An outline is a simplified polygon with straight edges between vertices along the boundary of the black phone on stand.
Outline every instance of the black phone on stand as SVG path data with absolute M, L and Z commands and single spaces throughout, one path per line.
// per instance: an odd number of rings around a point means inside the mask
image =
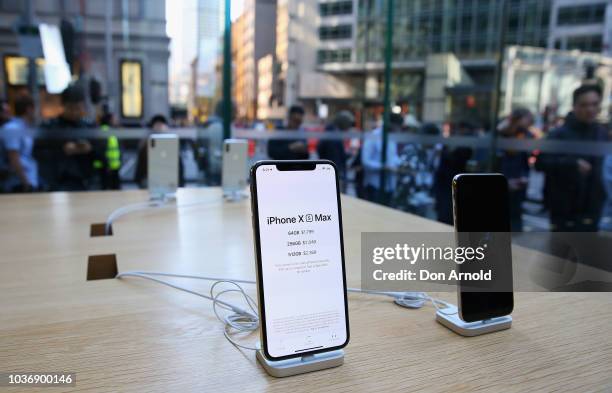
M 512 285 L 511 224 L 510 220 L 508 186 L 507 179 L 502 174 L 460 174 L 455 176 L 452 183 L 454 223 L 458 247 L 486 247 L 485 260 L 481 263 L 468 262 L 457 266 L 458 272 L 474 273 L 483 268 L 490 269 L 494 278 L 490 281 L 469 282 L 458 280 L 458 308 L 461 319 L 467 322 L 474 322 L 508 315 L 513 311 L 514 303 Z

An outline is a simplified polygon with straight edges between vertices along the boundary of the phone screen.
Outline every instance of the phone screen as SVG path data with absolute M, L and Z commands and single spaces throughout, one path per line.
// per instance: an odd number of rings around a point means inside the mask
M 463 282 L 458 282 L 460 316 L 464 321 L 469 322 L 493 318 L 510 314 L 513 309 L 511 240 L 510 232 L 511 228 L 509 211 L 508 188 L 506 177 L 499 174 L 463 174 L 455 177 L 453 181 L 454 216 L 458 246 L 467 247 L 486 246 L 485 259 L 483 264 L 465 263 L 458 267 L 460 272 L 474 273 L 484 267 L 493 271 L 492 281 L 467 284 Z
M 262 321 L 262 334 L 264 354 L 273 359 L 302 356 L 306 354 L 341 348 L 348 342 L 348 321 L 340 204 L 335 166 L 324 162 L 295 162 L 258 164 L 252 171 L 253 212 L 258 268 L 259 304 Z

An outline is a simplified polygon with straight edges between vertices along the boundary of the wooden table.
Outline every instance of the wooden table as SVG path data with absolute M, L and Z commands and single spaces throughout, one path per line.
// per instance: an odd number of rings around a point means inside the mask
M 401 309 L 386 298 L 359 294 L 350 294 L 351 341 L 346 350 L 345 364 L 339 368 L 277 380 L 266 375 L 251 351 L 239 351 L 223 338 L 222 326 L 215 318 L 208 301 L 140 279 L 86 281 L 87 260 L 90 255 L 116 253 L 120 271 L 147 270 L 244 278 L 255 277 L 249 202 L 222 203 L 218 188 L 180 190 L 179 203 L 202 200 L 206 203 L 178 209 L 157 209 L 134 213 L 114 223 L 114 237 L 89 237 L 89 224 L 103 222 L 108 213 L 123 205 L 146 200 L 146 193 L 140 191 L 0 196 L 0 218 L 2 223 L 0 273 L 0 372 L 31 371 L 43 372 L 56 371 L 77 372 L 77 384 L 73 391 L 182 391 L 227 392 L 276 391 L 304 392 L 323 391 L 517 391 L 612 391 L 612 296 L 608 293 L 517 293 L 513 327 L 509 330 L 475 338 L 461 338 L 435 322 L 431 305 L 418 310 Z M 448 229 L 438 223 L 344 196 L 343 207 L 348 285 L 360 286 L 360 233 L 367 231 L 438 231 Z M 177 281 L 203 291 L 210 287 L 204 282 Z M 251 344 L 258 338 L 255 334 L 244 341 Z M 454 300 L 454 294 L 442 294 L 449 300 Z M 40 391 L 63 391 L 60 387 Z

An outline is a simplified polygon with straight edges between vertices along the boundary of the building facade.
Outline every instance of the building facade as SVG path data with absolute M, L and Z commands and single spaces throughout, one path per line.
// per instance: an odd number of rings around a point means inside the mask
M 168 94 L 168 75 L 169 39 L 166 33 L 165 0 L 95 1 L 56 0 L 40 1 L 23 1 L 0 1 L 0 56 L 3 60 L 4 72 L 0 73 L 0 96 L 10 100 L 16 95 L 28 89 L 22 78 L 12 78 L 8 71 L 20 73 L 19 63 L 25 54 L 13 27 L 23 22 L 29 5 L 31 9 L 32 24 L 46 23 L 59 26 L 63 20 L 73 29 L 72 39 L 63 44 L 69 46 L 67 60 L 72 69 L 73 76 L 78 75 L 84 80 L 99 82 L 102 96 L 106 97 L 110 111 L 118 116 L 123 124 L 141 124 L 155 113 L 169 114 Z M 44 79 L 39 79 L 39 99 L 42 117 L 52 117 L 59 113 L 59 98 L 45 93 Z M 129 105 L 129 114 L 123 110 L 128 98 L 134 100 L 134 105 Z M 90 115 L 96 115 L 90 104 Z M 125 82 L 134 83 L 127 87 Z
M 588 52 L 600 53 L 612 57 L 612 0 L 583 0 L 579 1 L 561 0 L 554 0 L 551 11 L 550 32 L 548 43 L 548 49 L 572 50 L 576 49 Z
M 259 59 L 257 69 L 258 67 L 258 79 L 257 102 L 257 118 L 263 120 L 267 120 L 275 118 L 273 111 L 274 90 L 276 79 L 276 75 L 275 58 L 273 54 L 269 54 Z
M 428 86 L 438 82 L 427 83 L 432 76 L 427 75 L 428 58 L 433 55 L 450 54 L 457 59 L 474 86 L 493 88 L 495 67 L 500 45 L 500 26 L 503 19 L 499 0 L 415 0 L 395 2 L 393 26 L 392 101 L 404 110 L 422 117 L 428 113 L 423 108 Z M 364 122 L 379 117 L 383 92 L 383 76 L 386 30 L 386 0 L 326 0 L 319 3 L 320 20 L 319 35 L 322 43 L 317 55 L 318 70 L 336 75 L 342 80 L 349 78 L 353 89 L 354 105 L 362 111 Z M 506 35 L 503 44 L 545 47 L 547 44 L 551 5 L 549 0 L 509 0 Z M 425 120 L 442 121 L 439 113 Z M 447 64 L 456 64 L 451 60 L 442 60 Z
M 221 25 L 222 21 L 221 8 L 221 2 L 217 0 L 197 0 L 197 55 L 193 62 L 192 71 L 191 99 L 189 104 L 191 114 L 199 121 L 203 121 L 213 114 L 214 110 L 214 100 L 217 87 L 216 63 L 221 49 L 222 32 Z
M 241 14 L 237 19 L 233 21 L 231 28 L 232 48 L 232 99 L 236 106 L 237 113 L 236 114 L 238 118 L 246 118 L 249 103 L 254 93 L 254 86 L 252 81 L 253 75 L 248 72 L 253 43 L 248 40 L 246 27 L 247 18 L 247 14 Z M 219 65 L 223 64 L 222 58 Z M 221 72 L 221 66 L 218 71 Z
M 316 1 L 303 1 L 279 0 L 276 27 L 276 38 L 277 42 L 275 50 L 277 65 L 277 78 L 275 86 L 273 103 L 275 118 L 280 119 L 284 118 L 289 107 L 296 104 L 304 104 L 300 92 L 304 76 L 316 70 L 316 53 L 319 43 L 317 31 L 318 5 Z
M 258 99 L 257 87 L 258 75 L 258 61 L 263 57 L 273 52 L 275 47 L 275 33 L 277 0 L 246 0 L 242 14 L 232 23 L 232 34 L 233 80 L 233 97 L 237 111 L 237 119 L 245 121 L 252 121 L 257 119 Z
M 507 47 L 505 59 L 501 102 L 502 106 L 502 113 L 508 113 L 515 107 L 527 108 L 534 113 L 549 113 L 561 116 L 565 116 L 572 108 L 572 91 L 585 82 L 598 84 L 603 90 L 602 109 L 600 113 L 600 122 L 605 123 L 610 121 L 612 90 L 612 57 L 596 53 L 577 50 L 560 50 L 544 48 L 516 47 Z
M 611 33 L 611 0 L 507 0 L 506 9 L 499 0 L 413 0 L 395 2 L 393 17 L 393 33 L 391 98 L 395 107 L 401 107 L 403 113 L 412 113 L 422 120 L 437 123 L 460 121 L 459 116 L 467 116 L 484 127 L 490 127 L 492 97 L 495 90 L 495 72 L 502 48 L 513 46 L 580 50 L 605 54 L 610 50 Z M 278 119 L 283 117 L 289 105 L 298 103 L 305 106 L 308 114 L 314 114 L 349 109 L 356 114 L 358 126 L 371 128 L 382 114 L 383 78 L 386 30 L 387 0 L 337 0 L 297 1 L 279 0 L 277 9 L 274 87 L 268 100 L 261 100 L 261 106 L 268 102 L 266 116 Z M 504 23 L 506 27 L 503 36 L 500 28 Z
M 169 65 L 169 92 L 170 106 L 186 108 L 193 100 L 195 93 L 192 89 L 192 63 L 197 56 L 198 38 L 194 33 L 198 28 L 198 2 L 194 0 L 181 1 L 175 8 L 176 17 L 168 16 L 168 20 L 167 27 L 168 33 L 171 38 L 170 47 L 171 55 Z

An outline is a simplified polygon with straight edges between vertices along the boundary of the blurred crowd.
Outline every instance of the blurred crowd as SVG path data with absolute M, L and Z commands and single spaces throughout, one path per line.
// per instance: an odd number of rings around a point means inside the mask
M 86 115 L 86 99 L 84 91 L 77 83 L 68 87 L 61 93 L 61 102 L 62 110 L 59 116 L 36 123 L 35 103 L 29 95 L 23 94 L 14 100 L 12 117 L 7 104 L 3 102 L 0 120 L 0 190 L 7 193 L 48 191 L 121 190 L 120 170 L 122 166 L 122 147 L 113 130 L 115 123 L 111 114 L 105 112 L 95 121 L 91 121 Z M 140 187 L 146 188 L 147 168 L 146 136 L 134 146 L 130 146 L 137 154 L 135 162 L 132 181 Z M 164 115 L 154 115 L 147 125 L 150 134 L 169 131 L 169 122 Z M 183 165 L 180 165 L 180 186 L 185 185 Z M 92 137 L 88 131 L 102 131 L 102 137 Z
M 548 214 L 550 230 L 570 232 L 612 230 L 612 155 L 601 155 L 587 150 L 564 152 L 541 151 L 523 148 L 491 150 L 490 146 L 469 142 L 490 135 L 481 127 L 468 121 L 459 121 L 451 127 L 440 128 L 434 124 L 419 124 L 414 117 L 391 113 L 388 120 L 389 133 L 445 137 L 467 137 L 468 142 L 462 144 L 407 142 L 390 137 L 386 142 L 385 159 L 383 164 L 383 129 L 381 125 L 357 138 L 321 138 L 315 146 L 306 138 L 269 139 L 266 152 L 269 158 L 279 160 L 319 158 L 331 160 L 337 167 L 343 191 L 352 193 L 361 198 L 436 219 L 452 225 L 452 178 L 459 173 L 492 171 L 503 173 L 508 180 L 513 231 L 523 231 L 524 207 L 534 172 L 543 175 L 541 209 Z M 121 188 L 122 147 L 113 132 L 112 115 L 100 116 L 97 122 L 89 121 L 85 115 L 85 95 L 78 85 L 71 85 L 61 95 L 62 112 L 58 117 L 36 124 L 35 102 L 27 95 L 18 96 L 13 103 L 12 116 L 5 101 L 0 103 L 0 185 L 3 192 L 65 191 Z M 516 140 L 533 140 L 542 138 L 559 141 L 568 146 L 575 142 L 610 142 L 610 129 L 597 121 L 601 109 L 602 91 L 597 85 L 583 85 L 573 92 L 573 108 L 558 125 L 544 129 L 535 128 L 535 115 L 526 108 L 516 108 L 497 124 L 496 136 Z M 208 130 L 208 142 L 181 141 L 182 149 L 191 150 L 200 170 L 208 173 L 209 178 L 218 181 L 219 166 L 213 158 L 220 155 L 222 129 L 220 117 L 213 116 L 203 127 Z M 147 170 L 146 136 L 133 149 L 136 153 L 133 183 L 146 188 Z M 325 132 L 344 133 L 355 129 L 355 117 L 351 111 L 343 110 L 336 113 L 325 127 Z M 288 131 L 304 131 L 305 109 L 296 105 L 289 108 L 286 121 L 276 129 Z M 155 115 L 148 123 L 149 133 L 168 132 L 170 123 L 163 115 Z M 70 131 L 95 129 L 107 132 L 103 138 L 72 137 Z M 179 185 L 185 186 L 185 164 L 180 160 Z
M 103 130 L 109 126 L 102 121 L 98 124 L 89 121 L 85 115 L 85 94 L 78 86 L 72 85 L 61 93 L 62 114 L 36 125 L 36 113 L 33 99 L 28 95 L 21 95 L 14 100 L 14 115 L 5 121 L 1 128 L 0 169 L 2 180 L 2 189 L 6 192 L 59 191 L 74 191 L 91 189 L 94 179 L 99 183 L 101 188 L 118 188 L 119 183 L 118 172 L 120 164 L 120 154 L 117 138 L 110 138 L 106 141 L 96 139 L 61 137 L 59 133 L 66 131 L 92 129 L 99 126 Z
M 558 125 L 545 130 L 534 128 L 535 115 L 526 108 L 516 108 L 497 125 L 497 136 L 514 140 L 543 139 L 560 142 L 559 152 L 548 150 L 544 152 L 534 149 L 499 149 L 491 154 L 490 146 L 483 147 L 476 143 L 467 142 L 459 146 L 449 146 L 440 143 L 398 142 L 391 138 L 387 140 L 384 164 L 382 126 L 365 133 L 359 146 L 340 140 L 322 140 L 317 145 L 316 156 L 334 161 L 338 169 L 343 190 L 347 190 L 347 183 L 352 182 L 359 197 L 425 216 L 433 209 L 432 218 L 453 225 L 451 179 L 460 173 L 493 171 L 504 174 L 508 180 L 512 231 L 523 231 L 524 204 L 528 197 L 529 182 L 535 172 L 543 174 L 542 191 L 542 211 L 548 213 L 550 230 L 564 232 L 588 232 L 612 229 L 612 155 L 601 155 L 587 147 L 577 152 L 564 150 L 575 142 L 609 142 L 611 138 L 610 128 L 598 122 L 602 101 L 602 91 L 599 85 L 582 85 L 573 92 L 572 109 Z M 269 141 L 267 154 L 274 159 L 305 159 L 311 157 L 306 140 L 287 139 Z M 434 124 L 416 125 L 413 119 L 392 113 L 389 120 L 389 132 L 439 136 L 445 133 Z M 484 129 L 468 121 L 460 121 L 448 130 L 448 136 L 477 138 L 486 136 Z M 354 128 L 354 117 L 350 111 L 339 111 L 325 130 L 343 132 Z M 302 130 L 304 111 L 300 106 L 290 108 L 286 128 L 291 130 Z

